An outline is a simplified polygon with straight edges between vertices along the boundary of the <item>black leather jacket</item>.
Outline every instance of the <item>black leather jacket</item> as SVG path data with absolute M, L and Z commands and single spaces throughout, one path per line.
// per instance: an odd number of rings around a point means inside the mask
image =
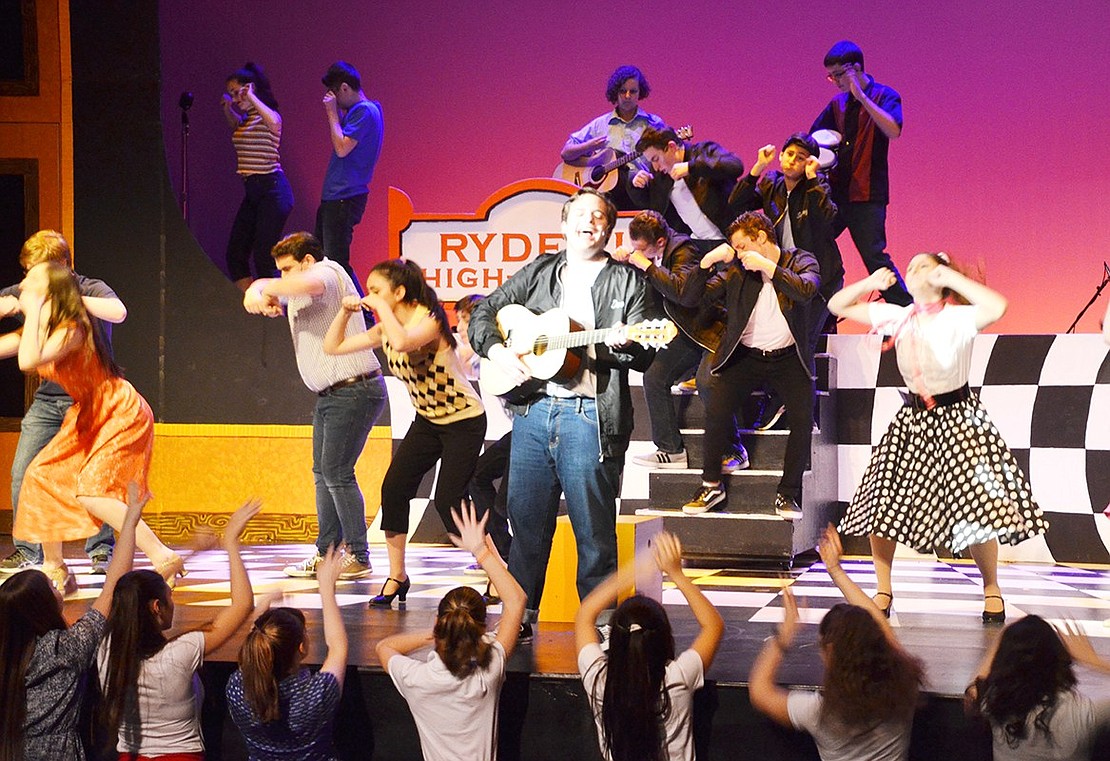
M 564 250 L 557 253 L 542 255 L 525 266 L 479 304 L 472 314 L 468 333 L 472 347 L 481 357 L 488 357 L 489 348 L 502 340 L 496 321 L 497 310 L 509 304 L 520 304 L 539 314 L 560 306 L 562 290 L 561 273 L 567 260 Z M 633 343 L 621 350 L 613 350 L 604 344 L 596 345 L 596 397 L 599 426 L 600 449 L 603 458 L 623 458 L 633 429 L 633 406 L 627 377 L 629 369 L 645 370 L 650 364 L 655 352 Z M 639 322 L 649 317 L 644 284 L 629 267 L 609 259 L 591 288 L 596 328 Z M 541 394 L 509 407 L 523 413 Z
M 715 351 L 724 330 L 725 313 L 720 303 L 686 296 L 685 284 L 692 271 L 698 267 L 701 256 L 689 236 L 673 234 L 668 242 L 659 265 L 652 264 L 644 271 L 637 270 L 649 286 L 648 297 L 653 313 L 662 313 L 671 319 L 688 338 L 709 351 Z
M 726 365 L 740 344 L 740 338 L 750 318 L 763 286 L 761 273 L 746 271 L 735 258 L 727 267 L 723 280 L 716 280 L 711 290 L 706 285 L 712 277 L 713 271 L 699 267 L 688 278 L 686 287 L 689 297 L 724 302 L 727 313 L 727 323 L 711 371 L 715 376 Z M 779 304 L 794 339 L 797 356 L 810 376 L 814 377 L 814 360 L 808 339 L 809 321 L 808 303 L 817 292 L 820 285 L 819 266 L 813 254 L 796 249 L 783 249 L 772 282 L 778 297 Z

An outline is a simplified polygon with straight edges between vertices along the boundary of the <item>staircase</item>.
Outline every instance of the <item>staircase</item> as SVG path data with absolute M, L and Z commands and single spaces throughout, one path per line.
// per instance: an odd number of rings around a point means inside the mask
M 838 464 L 835 425 L 835 358 L 826 354 L 817 354 L 817 421 L 811 437 L 810 464 L 803 477 L 802 520 L 790 523 L 775 515 L 774 502 L 781 474 L 788 430 L 755 431 L 741 430 L 741 439 L 750 456 L 750 468 L 723 476 L 728 498 L 712 510 L 700 515 L 685 515 L 680 507 L 700 489 L 705 412 L 699 397 L 695 394 L 673 396 L 689 461 L 689 469 L 653 470 L 649 476 L 649 507 L 635 510 L 637 515 L 663 517 L 665 530 L 677 534 L 683 545 L 684 554 L 696 560 L 735 566 L 767 561 L 788 569 L 793 565 L 795 556 L 814 548 L 827 523 L 837 521 Z M 740 424 L 753 419 L 752 403 L 741 414 Z

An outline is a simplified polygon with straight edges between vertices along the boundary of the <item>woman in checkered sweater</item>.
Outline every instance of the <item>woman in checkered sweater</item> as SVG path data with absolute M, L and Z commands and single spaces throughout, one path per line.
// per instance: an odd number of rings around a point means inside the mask
M 874 453 L 839 529 L 846 535 L 869 535 L 877 580 L 876 604 L 889 616 L 892 604 L 891 567 L 898 542 L 927 553 L 942 546 L 957 554 L 969 550 L 981 573 L 984 596 L 983 623 L 1002 623 L 1006 612 L 997 581 L 998 542 L 1015 544 L 1045 532 L 1048 525 L 1033 498 L 1029 482 L 968 383 L 973 339 L 978 332 L 999 319 L 1008 306 L 1004 296 L 953 269 L 947 253 L 915 255 L 906 271 L 906 284 L 915 302 L 906 307 L 862 299 L 875 290 L 884 290 L 895 283 L 895 273 L 883 268 L 834 295 L 828 305 L 833 314 L 866 324 L 887 338 L 885 347 L 895 347 L 899 370 L 908 389 L 904 402 Z
M 380 262 L 367 277 L 365 298 L 346 297 L 324 340 L 324 351 L 333 355 L 368 349 L 382 349 L 393 377 L 405 384 L 417 415 L 392 458 L 381 488 L 382 529 L 385 534 L 390 565 L 389 575 L 379 595 L 370 604 L 389 607 L 395 597 L 404 602 L 411 583 L 405 570 L 405 549 L 409 523 L 409 507 L 425 475 L 439 464 L 434 503 L 446 529 L 454 529 L 450 510 L 462 502 L 484 441 L 487 421 L 481 399 L 468 379 L 455 350 L 456 344 L 444 310 L 433 289 L 425 281 L 422 269 L 414 262 L 402 259 Z M 372 310 L 378 321 L 368 331 L 346 337 L 346 326 L 351 314 L 361 310 Z

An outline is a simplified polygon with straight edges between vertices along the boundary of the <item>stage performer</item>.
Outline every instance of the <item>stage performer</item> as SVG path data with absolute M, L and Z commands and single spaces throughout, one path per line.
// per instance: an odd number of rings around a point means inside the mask
M 413 261 L 394 259 L 381 262 L 372 269 L 366 281 L 367 295 L 361 299 L 351 296 L 344 299 L 325 336 L 323 348 L 331 356 L 382 348 L 392 375 L 406 385 L 416 416 L 391 459 L 381 487 L 382 530 L 385 534 L 390 570 L 380 593 L 369 602 L 374 606 L 390 607 L 395 597 L 404 602 L 411 584 L 404 565 L 410 506 L 425 475 L 440 462 L 434 504 L 447 530 L 454 526 L 450 511 L 462 501 L 485 439 L 486 418 L 481 399 L 468 379 L 455 349 L 457 345 L 435 291 L 426 283 L 422 268 Z M 368 330 L 349 330 L 352 316 L 360 316 L 364 309 L 373 311 L 378 323 Z
M 563 493 L 577 544 L 577 588 L 581 600 L 616 569 L 616 501 L 624 459 L 633 426 L 631 395 L 627 379 L 629 369 L 646 370 L 654 351 L 629 343 L 615 330 L 607 342 L 589 348 L 576 376 L 564 384 L 549 382 L 530 397 L 511 405 L 514 412 L 509 478 L 508 511 L 514 533 L 508 568 L 529 596 L 521 636 L 531 638 L 541 599 L 560 500 Z M 534 259 L 478 305 L 470 321 L 471 346 L 521 384 L 532 375 L 515 351 L 504 345 L 496 320 L 497 311 L 508 304 L 520 304 L 538 314 L 559 307 L 586 329 L 615 327 L 640 321 L 648 315 L 643 284 L 630 269 L 609 258 L 604 249 L 616 222 L 616 209 L 604 195 L 585 188 L 569 198 L 562 208 L 561 230 L 567 242 L 564 251 Z
M 681 544 L 675 535 L 664 532 L 656 536 L 651 553 L 644 553 L 597 587 L 581 604 L 574 621 L 578 667 L 595 721 L 603 757 L 612 761 L 638 761 L 642 759 L 665 759 L 669 761 L 694 761 L 693 695 L 704 683 L 704 674 L 713 662 L 725 629 L 720 613 L 682 569 Z M 659 602 L 642 595 L 632 595 L 620 603 L 612 617 L 607 652 L 603 652 L 596 627 L 598 614 L 616 603 L 619 595 L 631 591 L 638 571 L 659 568 L 682 593 L 700 629 L 691 645 L 676 657 L 674 637 L 666 610 Z
M 329 67 L 321 81 L 327 90 L 323 99 L 324 110 L 328 121 L 332 152 L 325 175 L 320 205 L 317 212 L 315 234 L 322 243 L 325 256 L 345 269 L 361 296 L 357 280 L 350 263 L 350 250 L 354 228 L 360 221 L 366 208 L 370 182 L 382 148 L 384 126 L 381 104 L 368 99 L 362 89 L 361 77 L 354 67 L 343 61 L 338 61 Z
M 634 66 L 624 65 L 614 70 L 606 83 L 605 97 L 615 108 L 601 115 L 570 135 L 562 148 L 561 157 L 564 162 L 574 164 L 590 159 L 597 152 L 612 149 L 617 156 L 625 156 L 635 152 L 637 143 L 646 128 L 662 130 L 667 127 L 659 116 L 644 111 L 639 103 L 649 96 L 651 89 L 641 70 Z M 608 195 L 619 210 L 634 210 L 638 208 L 629 197 L 626 188 L 628 174 L 641 170 L 647 171 L 651 168 L 647 160 L 641 157 L 617 169 L 617 182 Z
M 799 623 L 797 604 L 789 587 L 784 588 L 784 619 L 773 636 L 768 637 L 749 674 L 751 706 L 779 724 L 811 734 L 823 761 L 907 761 L 915 710 L 925 675 L 922 662 L 907 652 L 898 641 L 889 621 L 839 564 L 842 550 L 839 537 L 830 525 L 817 548 L 826 569 L 847 602 L 835 604 L 821 620 L 818 630 L 818 644 L 825 671 L 821 690 L 783 689 L 774 683 L 781 661 L 791 648 Z
M 812 125 L 811 131 L 832 130 L 843 136 L 837 148 L 838 160 L 831 177 L 832 196 L 839 212 L 832 231 L 836 238 L 847 228 L 868 271 L 872 273 L 882 268 L 889 269 L 896 279 L 881 294 L 890 303 L 907 306 L 912 300 L 886 249 L 886 217 L 889 194 L 888 156 L 890 141 L 901 136 L 903 125 L 901 96 L 893 88 L 879 83 L 864 71 L 863 51 L 854 42 L 844 40 L 834 44 L 823 60 L 828 78 L 841 93 L 831 100 Z
M 497 759 L 499 699 L 508 661 L 515 649 L 526 602 L 524 591 L 507 570 L 473 505 L 463 505 L 461 512 L 453 509 L 457 531 L 452 531 L 452 542 L 471 552 L 503 594 L 502 610 L 496 632 L 488 635 L 486 624 L 487 604 L 475 590 L 465 585 L 452 589 L 440 600 L 433 630 L 396 634 L 380 640 L 375 649 L 380 663 L 406 701 L 416 721 L 424 761 L 481 761 Z M 412 657 L 410 653 L 431 645 L 434 649 L 424 657 Z
M 947 253 L 920 253 L 910 261 L 905 282 L 915 302 L 907 307 L 862 300 L 872 292 L 892 286 L 895 273 L 884 268 L 837 293 L 828 304 L 833 314 L 870 326 L 894 343 L 899 370 L 909 392 L 874 453 L 839 529 L 844 535 L 869 535 L 877 580 L 876 602 L 889 615 L 892 603 L 891 568 L 897 542 L 926 553 L 943 546 L 957 554 L 969 550 L 982 576 L 984 597 L 983 623 L 1004 622 L 1005 610 L 997 580 L 998 543 L 1015 544 L 1046 531 L 1048 524 L 1033 499 L 1029 482 L 975 394 L 968 387 L 973 340 L 978 331 L 1000 319 L 1008 306 L 1004 296 L 952 269 Z
M 305 385 L 317 396 L 313 417 L 313 471 L 319 532 L 316 541 L 317 551 L 308 559 L 283 569 L 288 576 L 311 578 L 328 547 L 347 543 L 340 579 L 364 578 L 371 573 L 363 496 L 356 479 L 355 466 L 372 427 L 387 403 L 387 393 L 378 360 L 369 349 L 338 358 L 325 353 L 323 345 L 327 330 L 344 297 L 356 295 L 355 287 L 345 269 L 325 257 L 319 239 L 303 231 L 285 236 L 271 251 L 281 278 L 256 280 L 243 297 L 246 311 L 270 317 L 281 317 L 283 308 L 288 317 L 298 369 Z M 366 329 L 361 314 L 347 326 L 352 335 Z
M 811 253 L 779 247 L 771 220 L 760 211 L 745 212 L 727 228 L 730 244 L 723 245 L 703 257 L 687 281 L 688 298 L 725 302 L 727 323 L 712 366 L 712 388 L 707 415 L 701 490 L 681 509 L 688 514 L 702 514 L 727 499 L 720 468 L 721 456 L 728 444 L 732 420 L 744 400 L 756 388 L 766 384 L 783 398 L 790 428 L 781 476 L 774 504 L 775 513 L 785 520 L 801 519 L 800 499 L 803 474 L 809 454 L 815 400 L 814 361 L 808 337 L 809 303 L 820 286 L 819 265 Z M 723 279 L 708 287 L 717 263 L 729 264 Z
M 680 330 L 679 335 L 665 348 L 658 350 L 642 379 L 656 452 L 631 458 L 636 464 L 651 468 L 687 468 L 688 458 L 680 432 L 671 392 L 671 386 L 696 369 L 700 380 L 698 387 L 704 404 L 708 408 L 709 368 L 724 327 L 725 313 L 718 303 L 688 299 L 684 293 L 686 280 L 701 258 L 690 237 L 673 231 L 659 212 L 647 210 L 637 214 L 630 222 L 628 235 L 631 249 L 618 248 L 612 255 L 614 259 L 628 264 L 645 280 L 650 313 L 671 318 Z M 722 469 L 729 473 L 748 467 L 748 455 L 734 433 L 733 447 L 723 456 Z
M 700 253 L 704 254 L 725 241 L 725 231 L 735 216 L 730 210 L 728 200 L 736 182 L 744 170 L 743 162 L 716 142 L 708 141 L 689 144 L 681 140 L 672 129 L 646 129 L 635 147 L 650 161 L 651 171 L 641 170 L 630 177 L 627 187 L 629 195 L 639 208 L 655 210 L 663 214 L 669 225 L 677 231 L 691 236 Z
M 122 376 L 100 333 L 92 325 L 73 272 L 66 266 L 49 260 L 32 266 L 21 284 L 20 305 L 26 319 L 22 333 L 0 337 L 0 347 L 18 342 L 19 365 L 25 371 L 36 370 L 44 377 L 57 382 L 74 401 L 55 436 L 31 461 L 22 484 L 13 537 L 42 543 L 44 560 L 41 568 L 63 595 L 77 591 L 76 579 L 64 562 L 61 543 L 96 534 L 105 522 L 119 529 L 125 519 L 128 483 L 135 482 L 140 500 L 149 500 L 147 481 L 153 438 L 153 415 L 144 398 Z M 172 585 L 185 572 L 183 559 L 160 542 L 144 522 L 139 522 L 135 539 L 162 577 Z
M 102 638 L 117 581 L 132 568 L 137 528 L 144 503 L 138 500 L 138 488 L 131 487 L 128 493 L 128 506 L 122 520 L 119 539 L 99 594 L 82 616 L 70 627 L 63 615 L 63 601 L 44 572 L 28 568 L 5 580 L 0 587 L 0 653 L 4 654 L 0 674 L 0 759 L 64 759 L 68 761 L 83 761 L 85 755 L 79 726 L 87 674 Z
M 270 252 L 280 238 L 294 202 L 292 190 L 282 170 L 279 153 L 282 125 L 282 119 L 268 78 L 256 64 L 249 62 L 228 77 L 222 103 L 225 119 L 233 130 L 232 141 L 237 156 L 237 171 L 244 183 L 245 194 L 233 223 L 226 254 L 228 273 L 239 289 L 245 292 L 252 281 L 251 268 L 253 263 L 255 277 L 274 277 L 276 272 Z
M 73 400 L 60 385 L 50 380 L 43 380 L 36 390 L 31 404 L 24 413 L 11 469 L 11 501 L 14 513 L 18 511 L 19 496 L 25 471 L 32 460 L 57 433 Z M 127 316 L 126 307 L 113 290 L 103 281 L 74 273 L 82 299 L 92 325 L 99 330 L 110 356 L 111 352 L 111 325 L 121 323 Z M 52 261 L 67 267 L 71 266 L 72 256 L 68 242 L 59 232 L 41 229 L 24 242 L 18 261 L 25 272 L 40 262 Z M 85 541 L 85 551 L 91 562 L 91 574 L 101 575 L 106 572 L 114 546 L 114 535 L 111 525 L 105 523 L 98 532 Z M 12 573 L 42 563 L 41 545 L 16 539 L 14 552 L 0 562 L 0 574 Z M 19 304 L 20 285 L 16 284 L 0 290 L 0 317 L 11 317 L 21 323 L 25 320 Z M 14 342 L 0 356 L 14 356 L 19 346 Z

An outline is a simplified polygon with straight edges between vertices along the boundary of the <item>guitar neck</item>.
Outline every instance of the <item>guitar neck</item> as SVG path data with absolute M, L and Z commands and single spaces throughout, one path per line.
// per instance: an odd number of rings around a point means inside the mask
M 643 154 L 640 152 L 634 152 L 616 159 L 603 165 L 599 172 L 605 174 L 634 161 L 639 158 Z
M 544 336 L 547 350 L 554 350 L 574 348 L 605 342 L 608 337 L 619 328 L 602 328 L 604 329 L 584 330 L 562 335 Z

